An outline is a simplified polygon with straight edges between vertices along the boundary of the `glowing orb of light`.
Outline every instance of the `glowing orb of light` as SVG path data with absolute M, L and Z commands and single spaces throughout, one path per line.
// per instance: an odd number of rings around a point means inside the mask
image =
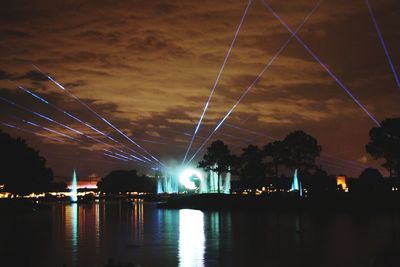
M 200 183 L 202 182 L 203 178 L 203 176 L 201 172 L 197 170 L 193 169 L 185 169 L 180 175 L 179 180 L 180 182 L 185 188 L 190 190 L 194 190 L 198 189 L 199 186 L 197 186 L 194 180 L 195 179 L 200 181 Z

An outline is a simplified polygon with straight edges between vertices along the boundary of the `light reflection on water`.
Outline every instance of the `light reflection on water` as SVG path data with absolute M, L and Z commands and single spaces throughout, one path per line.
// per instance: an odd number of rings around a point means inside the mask
M 0 219 L 0 229 L 5 229 L 0 237 L 0 258 L 3 262 L 11 257 L 18 263 L 11 266 L 63 267 L 97 266 L 103 267 L 110 258 L 123 263 L 133 262 L 145 266 L 209 266 L 297 266 L 301 263 L 305 266 L 322 266 L 327 267 L 346 266 L 368 266 L 372 258 L 387 247 L 400 249 L 399 234 L 395 231 L 400 225 L 400 217 L 388 215 L 364 217 L 347 215 L 313 216 L 305 215 L 300 218 L 296 215 L 281 214 L 278 221 L 276 214 L 253 212 L 204 212 L 193 210 L 158 210 L 154 204 L 106 202 L 102 201 L 91 204 L 52 204 L 52 212 L 43 212 L 27 214 L 21 221 L 10 218 Z
M 179 211 L 179 267 L 200 267 L 204 266 L 205 241 L 204 228 L 204 217 L 203 212 L 195 210 L 185 209 Z
M 71 258 L 73 266 L 77 265 L 78 240 L 78 214 L 79 208 L 77 203 L 73 203 L 71 204 L 66 206 L 65 209 L 65 216 L 66 220 L 65 223 L 66 227 L 65 232 L 66 234 L 65 241 L 70 241 L 71 253 Z M 68 248 L 68 243 L 67 246 Z

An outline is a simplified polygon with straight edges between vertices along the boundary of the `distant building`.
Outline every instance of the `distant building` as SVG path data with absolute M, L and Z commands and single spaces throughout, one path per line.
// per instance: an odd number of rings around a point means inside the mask
M 347 180 L 347 176 L 343 175 L 338 175 L 336 178 L 337 186 L 343 190 L 343 191 L 348 192 L 348 186 L 346 180 Z

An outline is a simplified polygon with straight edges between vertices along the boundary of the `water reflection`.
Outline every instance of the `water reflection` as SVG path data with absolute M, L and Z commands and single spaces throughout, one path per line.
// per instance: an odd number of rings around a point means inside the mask
M 144 223 L 144 222 L 143 201 L 135 201 L 133 205 L 133 223 L 132 228 L 136 229 L 135 230 L 135 235 L 136 233 L 135 239 L 139 241 L 143 241 Z
M 65 240 L 66 240 L 70 241 L 71 249 L 71 255 L 73 267 L 77 265 L 78 241 L 78 205 L 77 203 L 73 203 L 70 205 L 66 206 L 65 213 L 66 211 L 66 236 Z
M 189 266 L 196 267 L 200 266 L 204 266 L 205 238 L 204 231 L 204 216 L 202 211 L 184 209 L 179 211 L 179 266 L 184 267 Z
M 95 241 L 96 251 L 97 255 L 99 253 L 100 241 L 100 208 L 99 203 L 96 203 L 95 206 Z

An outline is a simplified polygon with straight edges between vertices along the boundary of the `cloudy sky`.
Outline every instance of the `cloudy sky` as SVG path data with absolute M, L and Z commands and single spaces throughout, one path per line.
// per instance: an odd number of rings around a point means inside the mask
M 158 158 L 169 165 L 180 163 L 204 104 L 211 90 L 237 26 L 247 5 L 247 0 L 192 1 L 140 0 L 4 0 L 0 4 L 0 96 L 30 110 L 39 112 L 99 140 L 124 150 L 136 147 L 67 94 L 45 78 L 33 67 L 32 63 L 48 74 Z M 323 147 L 323 156 L 320 162 L 330 172 L 358 175 L 364 166 L 380 166 L 364 152 L 370 130 L 375 124 L 294 38 L 235 110 L 215 137 L 226 141 L 235 153 L 251 142 L 261 146 L 271 141 L 267 136 L 281 138 L 293 130 L 302 129 L 317 138 Z M 325 0 L 299 31 L 300 36 L 378 121 L 391 117 L 400 116 L 400 93 L 370 17 L 364 0 Z M 291 35 L 259 0 L 254 0 L 251 6 L 211 102 L 194 147 L 200 144 Z M 125 162 L 104 156 L 102 148 L 111 148 L 0 100 L 0 121 L 21 128 L 16 130 L 4 124 L 0 128 L 14 136 L 21 136 L 45 156 L 56 175 L 69 175 L 76 166 L 82 175 L 96 174 L 103 175 L 115 168 L 129 169 L 138 167 L 133 161 Z M 396 0 L 370 0 L 396 68 L 400 71 L 400 29 L 398 21 L 400 14 L 400 2 Z M 294 30 L 318 3 L 314 0 L 294 0 L 290 1 L 270 0 L 270 5 Z M 123 143 L 125 147 L 116 144 L 62 113 L 59 109 L 67 111 Z M 23 86 L 57 106 L 58 110 L 41 102 L 16 87 Z M 23 119 L 78 139 L 74 141 L 56 133 L 27 124 Z M 46 137 L 57 138 L 60 142 Z

